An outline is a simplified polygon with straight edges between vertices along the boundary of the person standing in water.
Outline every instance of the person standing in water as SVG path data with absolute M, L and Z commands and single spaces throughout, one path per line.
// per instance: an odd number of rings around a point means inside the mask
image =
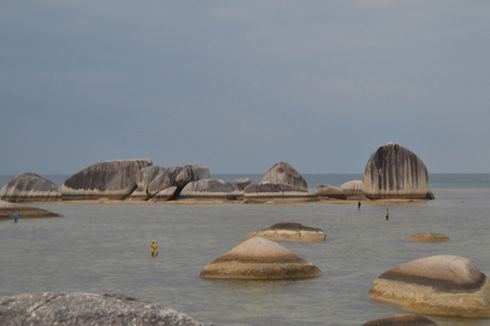
M 361 208 L 361 203 L 362 202 L 358 201 L 357 205 L 359 212 Z
M 158 253 L 158 248 L 157 244 L 155 240 L 152 240 L 151 243 L 150 248 L 151 252 L 151 256 L 154 257 L 158 256 L 159 252 Z
M 18 221 L 17 213 L 15 210 L 12 215 L 12 216 L 14 223 L 17 223 Z
M 385 217 L 387 222 L 389 220 L 390 212 L 389 214 L 389 210 L 390 209 L 386 208 L 386 210 Z

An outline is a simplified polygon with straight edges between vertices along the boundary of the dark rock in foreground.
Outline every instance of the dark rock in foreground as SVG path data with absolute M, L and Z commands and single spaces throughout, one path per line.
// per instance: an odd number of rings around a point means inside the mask
M 46 201 L 55 201 L 61 199 L 61 195 L 56 185 L 52 182 L 34 173 L 24 173 L 15 176 L 4 186 L 0 189 L 0 199 L 12 202 Z
M 189 316 L 171 309 L 167 309 L 160 305 L 146 303 L 133 298 L 115 294 L 99 294 L 76 292 L 62 293 L 46 292 L 35 294 L 24 294 L 8 297 L 0 297 L 0 325 L 6 326 L 29 325 L 43 326 L 60 325 L 76 325 L 80 326 L 105 325 L 127 325 L 142 326 L 149 325 L 176 326 L 203 326 L 207 324 L 196 320 Z
M 263 183 L 282 184 L 290 185 L 303 190 L 307 191 L 307 184 L 305 180 L 301 174 L 289 164 L 284 162 L 280 162 L 273 165 L 261 179 L 259 183 Z
M 380 147 L 370 157 L 366 165 L 363 180 L 364 185 L 363 189 L 365 196 L 371 199 L 394 198 L 427 199 L 430 196 L 428 186 L 428 172 L 426 167 L 420 158 L 415 154 L 409 150 L 397 144 L 387 144 Z
M 141 169 L 152 165 L 151 160 L 113 160 L 94 164 L 85 168 L 68 178 L 60 188 L 63 200 L 85 200 L 105 198 L 112 199 L 125 199 L 137 188 L 137 184 L 139 180 L 139 174 Z
M 401 314 L 387 317 L 380 319 L 370 321 L 363 324 L 362 326 L 428 326 L 432 325 L 433 326 L 437 326 L 437 324 L 429 319 L 422 316 L 410 314 Z
M 26 218 L 49 217 L 60 217 L 61 215 L 42 209 L 38 208 L 28 207 L 22 205 L 5 202 L 0 200 L 0 219 L 11 219 L 14 212 L 18 213 L 17 214 L 19 219 Z

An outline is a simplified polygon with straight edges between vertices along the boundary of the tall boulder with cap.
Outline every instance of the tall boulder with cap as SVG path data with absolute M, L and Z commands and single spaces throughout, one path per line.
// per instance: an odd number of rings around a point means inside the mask
M 26 173 L 19 174 L 14 177 L 5 185 L 0 190 L 0 199 L 11 202 L 22 202 L 45 201 L 55 201 L 61 199 L 61 195 L 56 184 L 42 177 L 37 174 L 28 172 Z
M 101 162 L 91 165 L 83 169 L 69 177 L 60 188 L 63 199 L 74 199 L 81 200 L 107 198 L 110 199 L 125 199 L 138 187 L 139 175 L 141 169 L 153 165 L 152 161 L 143 159 L 141 160 L 117 160 Z
M 369 294 L 370 298 L 399 305 L 409 311 L 425 314 L 457 317 L 480 318 L 490 318 L 490 283 L 485 275 L 468 259 L 464 257 L 447 255 L 442 255 L 418 259 L 399 265 L 383 273 L 373 281 Z
M 363 191 L 366 196 L 371 199 L 394 198 L 425 199 L 430 198 L 430 191 L 428 187 L 428 172 L 426 167 L 422 160 L 413 152 L 398 144 L 389 143 L 378 148 L 371 156 L 367 162 L 364 173 L 363 182 Z

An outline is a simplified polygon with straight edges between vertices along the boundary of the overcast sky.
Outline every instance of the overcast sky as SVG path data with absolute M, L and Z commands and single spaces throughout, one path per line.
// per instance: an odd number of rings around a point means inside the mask
M 147 158 L 162 166 L 192 163 L 208 165 L 213 173 L 263 173 L 276 161 L 288 161 L 302 173 L 329 173 L 362 172 L 369 155 L 385 142 L 397 142 L 417 153 L 431 172 L 490 172 L 490 1 L 412 0 L 267 1 L 55 0 L 1 0 L 0 5 L 0 174 L 12 174 L 30 171 L 45 174 L 70 174 L 91 163 L 110 159 Z

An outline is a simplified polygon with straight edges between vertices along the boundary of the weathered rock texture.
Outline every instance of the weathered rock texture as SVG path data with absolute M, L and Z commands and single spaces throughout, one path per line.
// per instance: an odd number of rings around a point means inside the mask
M 176 195 L 177 191 L 177 187 L 176 186 L 172 186 L 164 189 L 159 192 L 150 199 L 153 201 L 169 201 L 174 199 L 178 196 Z
M 34 173 L 23 173 L 16 176 L 0 189 L 0 199 L 12 202 L 22 202 L 45 201 L 55 201 L 61 199 L 61 195 L 56 185 L 52 182 Z
M 218 179 L 211 179 L 209 178 L 191 182 L 186 185 L 181 192 L 179 198 L 221 198 L 236 199 L 243 196 L 243 192 L 239 191 L 237 187 L 233 184 L 227 183 L 222 180 Z
M 484 274 L 466 258 L 457 256 L 433 256 L 412 261 L 398 266 L 384 273 L 373 281 L 369 294 L 370 298 L 400 305 L 409 311 L 425 314 L 460 317 L 483 318 L 490 318 L 490 284 Z
M 322 272 L 314 265 L 297 256 L 292 252 L 284 247 L 276 243 L 266 239 L 258 237 L 254 237 L 242 243 L 229 251 L 205 267 L 201 272 L 201 277 L 209 279 L 225 279 L 248 280 L 286 280 L 303 279 L 321 276 Z
M 185 186 L 190 182 L 208 178 L 210 177 L 210 172 L 208 168 L 203 166 L 195 165 L 186 165 L 184 166 L 176 166 L 170 167 L 160 172 L 152 181 L 148 186 L 148 192 L 150 196 L 153 196 L 165 189 L 171 187 L 178 187 L 175 193 L 177 197 Z
M 137 188 L 130 194 L 129 199 L 132 200 L 147 200 L 150 196 L 148 192 L 148 186 L 155 178 L 158 174 L 165 170 L 165 168 L 160 166 L 153 165 L 146 167 L 142 168 L 137 174 Z
M 24 294 L 8 297 L 0 297 L 0 324 L 6 326 L 28 325 L 45 326 L 57 325 L 62 326 L 75 325 L 82 326 L 105 325 L 122 325 L 145 326 L 155 325 L 170 326 L 202 326 L 207 325 L 187 315 L 159 305 L 146 303 L 133 298 L 115 294 L 98 294 L 77 292 L 65 293 L 46 292 L 35 294 Z
M 433 325 L 437 326 L 437 324 L 429 319 L 425 317 L 417 315 L 409 314 L 401 314 L 370 321 L 363 324 L 362 326 L 428 326 Z
M 296 188 L 303 189 L 307 192 L 307 183 L 299 172 L 295 170 L 292 166 L 284 162 L 280 162 L 273 165 L 261 179 L 259 183 L 284 184 L 293 186 Z
M 325 185 L 321 184 L 316 187 L 314 192 L 316 196 L 321 197 L 331 198 L 340 199 L 346 199 L 347 195 L 338 187 L 337 187 L 330 185 Z
M 23 206 L 24 205 L 15 204 L 7 202 L 0 200 L 0 219 L 12 219 L 12 215 L 15 211 L 17 214 L 19 219 L 25 218 L 48 217 L 60 217 L 61 215 L 43 209 Z
M 116 160 L 97 163 L 89 166 L 85 168 L 68 178 L 60 188 L 63 199 L 73 199 L 80 200 L 105 198 L 112 199 L 125 199 L 137 188 L 137 184 L 139 180 L 139 173 L 141 169 L 152 165 L 151 160 Z
M 363 196 L 363 181 L 361 180 L 351 180 L 344 183 L 340 186 L 340 189 L 345 193 L 347 197 L 352 198 L 359 198 Z
M 303 188 L 285 184 L 260 183 L 258 184 L 253 184 L 245 188 L 245 198 L 285 198 L 308 197 L 312 196 Z
M 243 190 L 248 186 L 251 184 L 251 180 L 249 177 L 246 177 L 242 178 L 236 179 L 231 182 L 231 184 L 235 185 L 239 190 Z
M 424 232 L 419 232 L 421 233 L 416 233 L 411 235 L 407 237 L 407 240 L 411 241 L 422 242 L 430 242 L 428 243 L 437 242 L 444 242 L 449 240 L 449 237 L 446 235 L 438 233 Z
M 366 165 L 363 180 L 364 185 L 363 190 L 365 195 L 370 199 L 393 198 L 403 198 L 426 199 L 429 193 L 428 184 L 428 173 L 426 167 L 422 161 L 417 155 L 405 148 L 397 144 L 388 144 L 378 148 L 376 152 L 371 155 Z
M 299 223 L 291 222 L 283 222 L 272 225 L 268 228 L 261 230 L 247 233 L 245 237 L 248 239 L 256 236 L 266 238 L 271 240 L 303 242 L 309 242 L 326 241 L 326 234 L 322 229 L 305 226 Z

